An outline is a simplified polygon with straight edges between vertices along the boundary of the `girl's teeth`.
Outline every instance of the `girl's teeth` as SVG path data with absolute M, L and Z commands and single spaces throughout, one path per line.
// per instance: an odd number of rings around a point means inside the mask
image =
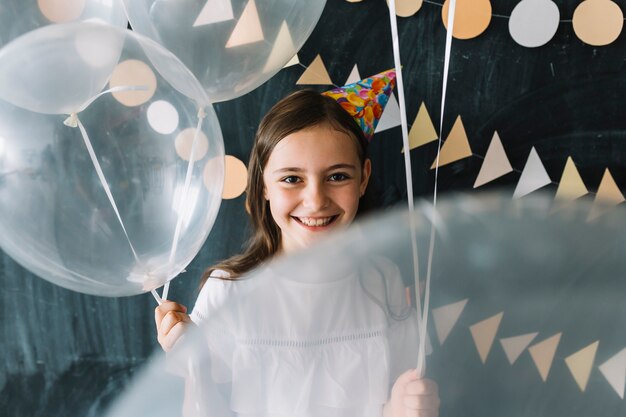
M 317 227 L 320 226 L 324 226 L 328 224 L 332 218 L 328 216 L 328 218 L 319 219 L 307 218 L 300 218 L 300 221 L 304 224 L 308 226 L 313 226 Z

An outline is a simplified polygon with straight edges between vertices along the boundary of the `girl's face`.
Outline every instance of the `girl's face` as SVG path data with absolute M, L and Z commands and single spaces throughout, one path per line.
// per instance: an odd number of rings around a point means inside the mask
M 272 218 L 281 230 L 281 250 L 285 252 L 306 247 L 321 236 L 331 231 L 345 228 L 352 222 L 357 212 L 359 199 L 366 189 L 371 170 L 371 164 L 369 160 L 362 164 L 358 157 L 356 141 L 346 134 L 335 130 L 324 124 L 293 133 L 282 139 L 274 148 L 263 171 L 264 195 L 269 202 Z

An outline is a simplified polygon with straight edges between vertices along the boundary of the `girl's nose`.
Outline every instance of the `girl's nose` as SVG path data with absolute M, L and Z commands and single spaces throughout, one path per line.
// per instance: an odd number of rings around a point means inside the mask
M 328 205 L 329 199 L 327 193 L 323 184 L 315 183 L 309 183 L 304 190 L 303 201 L 304 206 L 312 211 L 316 211 L 320 210 L 324 208 Z

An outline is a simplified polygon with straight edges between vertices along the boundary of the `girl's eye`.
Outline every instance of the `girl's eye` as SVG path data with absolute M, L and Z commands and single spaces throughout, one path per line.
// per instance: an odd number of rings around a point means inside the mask
M 335 173 L 331 175 L 330 174 L 329 179 L 331 181 L 344 181 L 350 178 L 347 174 L 343 173 Z
M 295 176 L 288 176 L 284 178 L 280 181 L 290 184 L 294 184 L 297 183 L 301 181 L 299 177 Z

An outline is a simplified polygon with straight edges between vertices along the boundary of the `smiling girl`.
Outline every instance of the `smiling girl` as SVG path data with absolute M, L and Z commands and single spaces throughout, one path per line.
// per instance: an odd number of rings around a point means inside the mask
M 259 383 L 258 389 L 270 393 L 257 400 L 235 404 L 232 410 L 239 415 L 290 416 L 437 416 L 440 405 L 435 382 L 417 376 L 415 370 L 403 368 L 400 373 L 386 365 L 393 343 L 386 339 L 395 328 L 416 325 L 406 314 L 401 319 L 390 313 L 386 286 L 381 297 L 366 288 L 376 288 L 378 274 L 393 284 L 396 306 L 406 307 L 399 274 L 390 262 L 382 262 L 379 274 L 366 273 L 366 278 L 348 279 L 332 282 L 332 294 L 328 285 L 291 287 L 263 295 L 272 304 L 259 308 L 248 318 L 255 335 L 239 336 L 238 340 L 263 341 L 245 343 L 243 358 L 268 357 L 274 359 L 275 369 L 245 364 L 252 380 L 263 380 L 258 374 L 270 374 L 271 384 Z M 332 98 L 312 91 L 299 91 L 283 99 L 270 110 L 259 126 L 250 160 L 246 205 L 250 215 L 253 234 L 244 252 L 208 269 L 203 276 L 203 287 L 190 317 L 185 306 L 169 301 L 157 307 L 155 316 L 159 343 L 168 352 L 189 327 L 206 319 L 238 296 L 247 280 L 238 278 L 277 256 L 304 250 L 331 233 L 347 228 L 366 207 L 362 203 L 371 173 L 371 162 L 366 156 L 367 141 L 362 129 L 348 112 Z M 327 309 L 328 302 L 342 306 L 324 316 L 315 313 Z M 254 383 L 251 379 L 242 391 L 254 391 Z M 307 333 L 313 319 L 317 329 L 315 334 Z M 311 387 L 320 379 L 324 387 Z

